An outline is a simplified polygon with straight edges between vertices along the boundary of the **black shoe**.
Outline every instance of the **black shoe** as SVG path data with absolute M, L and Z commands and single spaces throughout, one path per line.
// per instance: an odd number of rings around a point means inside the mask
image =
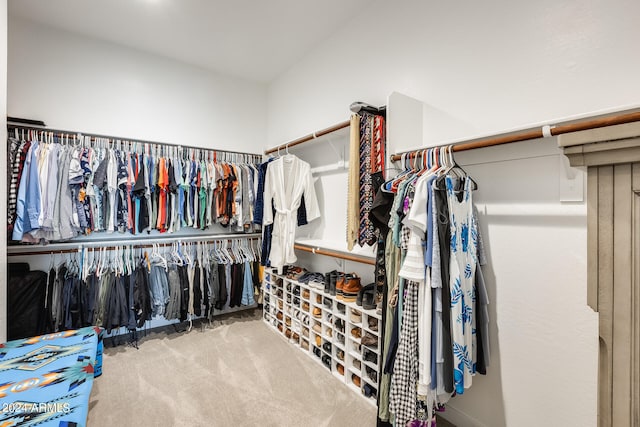
M 331 351 L 332 347 L 330 342 L 326 342 L 323 344 L 323 348 L 327 353 L 331 353 Z
M 363 287 L 362 287 L 357 296 L 356 303 L 359 307 L 363 305 L 363 296 L 365 292 L 372 290 L 374 290 L 375 286 L 375 283 L 371 283 L 367 285 Z
M 330 292 L 330 287 L 331 283 L 330 276 L 331 278 L 331 273 L 329 272 L 330 273 L 325 273 L 324 286 L 324 292 L 327 294 L 331 293 Z
M 320 348 L 314 346 L 313 348 L 313 352 L 319 359 L 321 356 L 321 352 Z
M 323 355 L 322 357 L 322 361 L 327 368 L 330 369 L 331 369 L 331 357 L 327 355 Z
M 330 309 L 332 308 L 332 300 L 330 298 L 326 298 L 326 296 L 323 301 L 324 306 Z
M 365 348 L 364 354 L 363 356 L 365 361 L 372 363 L 377 363 L 377 357 L 376 353 L 373 352 L 366 349 Z
M 330 286 L 329 293 L 334 296 L 336 295 L 336 283 L 338 275 L 338 274 L 337 270 L 333 270 L 335 271 L 330 272 Z
M 366 367 L 366 372 L 368 377 L 375 383 L 377 383 L 377 375 L 376 371 L 369 367 Z

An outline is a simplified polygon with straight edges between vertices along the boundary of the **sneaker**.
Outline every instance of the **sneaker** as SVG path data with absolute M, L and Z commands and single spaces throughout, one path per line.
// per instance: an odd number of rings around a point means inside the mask
M 371 363 L 377 363 L 377 354 L 373 352 L 366 349 L 365 350 L 363 356 L 364 360 Z
M 361 340 L 361 343 L 366 346 L 373 347 L 377 347 L 378 343 L 378 338 L 369 333 L 365 333 Z

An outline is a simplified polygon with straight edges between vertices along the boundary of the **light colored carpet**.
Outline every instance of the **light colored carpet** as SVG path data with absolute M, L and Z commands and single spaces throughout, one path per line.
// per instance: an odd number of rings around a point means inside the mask
M 88 426 L 299 426 L 376 426 L 375 408 L 331 375 L 328 370 L 277 336 L 260 318 L 260 309 L 252 313 L 235 313 L 215 322 L 213 328 L 182 333 L 153 333 L 140 342 L 139 350 L 124 345 L 104 350 L 103 375 L 94 382 L 88 418 Z

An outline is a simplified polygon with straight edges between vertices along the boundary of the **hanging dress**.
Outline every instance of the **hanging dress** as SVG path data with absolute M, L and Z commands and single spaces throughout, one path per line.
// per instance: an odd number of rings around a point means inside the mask
M 450 247 L 451 251 L 450 260 L 451 329 L 452 335 L 455 392 L 462 395 L 465 389 L 470 387 L 472 382 L 472 376 L 475 372 L 474 355 L 476 336 L 475 316 L 473 312 L 476 292 L 474 279 L 477 262 L 477 252 L 478 226 L 473 212 L 471 182 L 469 178 L 465 180 L 461 202 L 454 190 L 455 186 L 454 179 L 447 175 L 446 180 L 447 197 L 450 215 L 450 224 L 451 236 Z

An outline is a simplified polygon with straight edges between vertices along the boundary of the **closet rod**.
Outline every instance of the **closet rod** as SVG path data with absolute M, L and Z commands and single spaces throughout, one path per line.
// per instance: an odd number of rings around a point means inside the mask
M 294 244 L 294 249 L 300 250 L 316 254 L 352 261 L 371 265 L 375 265 L 375 260 L 364 256 L 359 256 L 331 250 L 299 244 Z
M 569 122 L 564 122 L 557 125 L 546 126 L 512 134 L 499 134 L 494 136 L 468 142 L 453 144 L 453 151 L 462 151 L 524 141 L 574 132 L 640 121 L 640 111 L 610 115 L 599 118 L 593 118 Z M 437 146 L 416 149 L 392 155 L 390 160 L 395 161 L 401 160 L 402 154 L 406 154 L 408 158 L 412 158 L 422 151 L 429 148 L 437 148 Z
M 141 143 L 142 144 L 151 144 L 168 146 L 173 147 L 180 147 L 184 148 L 219 152 L 223 153 L 238 154 L 254 157 L 261 160 L 262 154 L 226 150 L 186 145 L 182 144 L 175 144 L 164 142 L 151 141 L 138 139 L 114 136 L 65 130 L 56 129 L 52 129 L 44 127 L 32 126 L 16 124 L 8 124 L 7 127 L 9 133 L 15 129 L 33 130 L 35 131 L 52 132 L 55 134 L 65 134 L 71 137 L 74 135 L 80 134 L 84 136 L 89 136 L 93 142 L 97 138 L 106 138 L 112 140 L 117 140 Z
M 163 238 L 141 239 L 128 239 L 112 240 L 108 239 L 92 240 L 62 243 L 56 243 L 45 245 L 19 245 L 7 247 L 7 255 L 12 256 L 33 255 L 55 253 L 72 253 L 76 252 L 81 248 L 96 247 L 103 248 L 105 244 L 109 244 L 108 249 L 111 250 L 118 246 L 150 247 L 153 244 L 163 244 L 168 245 L 174 242 L 212 242 L 218 240 L 226 240 L 247 238 L 252 239 L 257 239 L 261 238 L 261 233 L 229 233 L 225 234 L 216 234 L 200 236 L 190 236 Z
M 284 150 L 288 147 L 292 147 L 315 139 L 325 135 L 350 126 L 350 120 L 348 120 L 305 136 L 299 138 L 284 144 L 265 150 L 265 154 L 271 154 L 280 150 Z

